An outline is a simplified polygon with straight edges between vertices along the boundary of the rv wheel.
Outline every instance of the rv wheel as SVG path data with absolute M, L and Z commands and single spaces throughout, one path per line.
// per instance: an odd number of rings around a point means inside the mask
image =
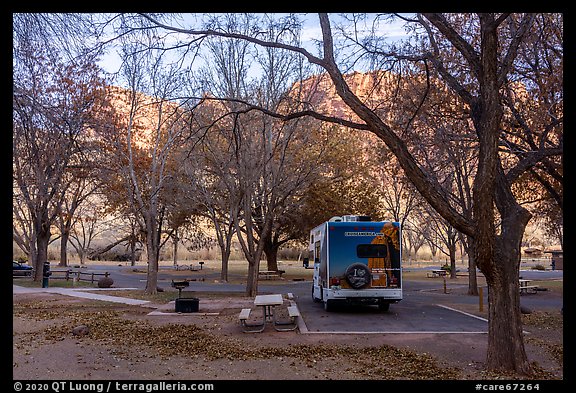
M 390 302 L 380 301 L 378 303 L 378 307 L 380 311 L 387 312 L 388 312 L 390 306 Z
M 369 284 L 371 276 L 370 271 L 367 265 L 360 263 L 353 263 L 346 269 L 345 276 L 347 281 L 353 289 L 359 289 Z
M 328 298 L 325 302 L 324 300 L 324 307 L 325 311 L 329 312 L 333 310 L 334 308 L 334 301 L 329 299 Z

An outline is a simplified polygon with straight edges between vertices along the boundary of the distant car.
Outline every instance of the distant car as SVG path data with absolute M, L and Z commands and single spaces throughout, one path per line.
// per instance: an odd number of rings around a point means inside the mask
M 33 268 L 29 265 L 15 261 L 13 261 L 13 276 L 31 276 Z

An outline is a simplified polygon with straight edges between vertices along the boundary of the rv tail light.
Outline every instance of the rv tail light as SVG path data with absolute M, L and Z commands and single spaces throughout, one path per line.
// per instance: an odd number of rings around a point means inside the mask
M 338 278 L 333 277 L 332 279 L 331 277 L 330 284 L 331 286 L 336 285 L 336 286 L 340 285 L 340 279 Z

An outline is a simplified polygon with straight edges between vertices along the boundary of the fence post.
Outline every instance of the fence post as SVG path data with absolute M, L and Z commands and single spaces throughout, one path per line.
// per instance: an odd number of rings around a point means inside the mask
M 479 312 L 483 312 L 483 287 L 479 287 L 478 289 L 479 297 Z

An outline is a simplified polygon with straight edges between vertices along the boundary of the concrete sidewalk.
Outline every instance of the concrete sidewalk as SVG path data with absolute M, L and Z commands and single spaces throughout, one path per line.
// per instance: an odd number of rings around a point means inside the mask
M 112 288 L 108 289 L 100 288 L 31 288 L 13 285 L 13 294 L 40 293 L 50 293 L 81 298 L 104 301 L 132 305 L 142 305 L 150 303 L 151 301 L 134 299 L 116 296 L 104 295 L 83 291 L 109 290 L 136 289 L 134 288 Z

